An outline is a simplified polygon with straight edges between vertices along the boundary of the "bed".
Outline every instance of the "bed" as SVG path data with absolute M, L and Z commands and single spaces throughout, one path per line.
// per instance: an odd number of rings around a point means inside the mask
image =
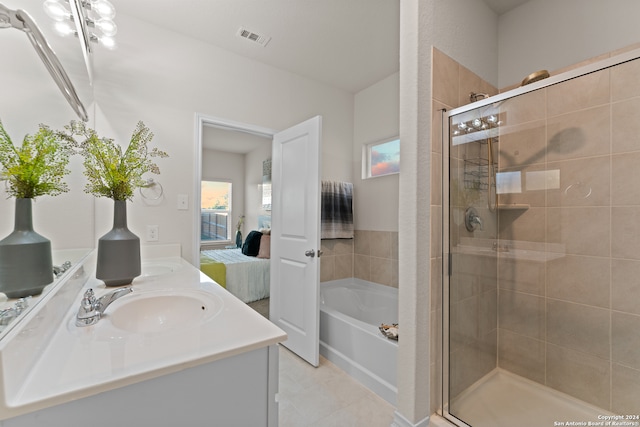
M 201 251 L 201 270 L 244 302 L 248 303 L 269 297 L 270 287 L 270 260 L 244 255 L 241 249 L 211 250 Z

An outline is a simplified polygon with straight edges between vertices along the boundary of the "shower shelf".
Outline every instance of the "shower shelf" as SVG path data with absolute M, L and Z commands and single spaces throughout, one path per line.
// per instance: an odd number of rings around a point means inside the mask
M 527 210 L 531 207 L 530 206 L 529 204 L 499 204 L 496 209 L 503 210 Z

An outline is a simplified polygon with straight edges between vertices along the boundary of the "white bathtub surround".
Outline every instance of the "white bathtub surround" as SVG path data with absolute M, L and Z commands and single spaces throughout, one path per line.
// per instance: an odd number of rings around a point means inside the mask
M 142 333 L 133 332 L 117 327 L 110 317 L 121 307 L 134 303 L 125 296 L 112 303 L 96 325 L 82 328 L 75 327 L 75 316 L 85 289 L 92 287 L 97 297 L 110 292 L 92 273 L 95 259 L 88 261 L 84 268 L 91 274 L 79 277 L 80 286 L 63 285 L 47 304 L 41 304 L 0 342 L 0 359 L 2 363 L 0 382 L 0 417 L 2 426 L 36 425 L 49 414 L 62 414 L 60 420 L 68 420 L 84 416 L 94 425 L 118 425 L 121 415 L 108 402 L 121 402 L 122 396 L 128 395 L 132 400 L 124 412 L 133 419 L 142 412 L 165 406 L 179 412 L 193 414 L 194 419 L 207 419 L 215 422 L 217 414 L 205 405 L 201 409 L 190 404 L 189 395 L 195 396 L 200 389 L 211 394 L 215 388 L 223 396 L 242 396 L 241 392 L 225 392 L 226 384 L 210 379 L 221 378 L 222 372 L 236 372 L 235 383 L 259 387 L 242 373 L 250 371 L 249 365 L 261 366 L 260 373 L 250 374 L 261 379 L 262 405 L 269 413 L 271 425 L 277 422 L 277 405 L 273 399 L 277 390 L 277 352 L 275 344 L 287 338 L 283 332 L 182 259 L 178 258 L 158 258 L 149 262 L 150 273 L 146 275 L 143 259 L 143 275 L 134 280 L 132 298 L 162 292 L 168 295 L 205 295 L 202 300 L 214 310 L 212 314 L 184 325 Z M 185 378 L 195 374 L 208 378 L 191 388 Z M 167 390 L 178 384 L 186 384 L 182 395 Z M 153 397 L 136 399 L 152 389 L 159 390 Z M 259 418 L 267 425 L 267 416 L 263 411 Z M 101 413 L 91 415 L 92 409 Z M 25 354 L 34 356 L 30 360 Z
M 382 323 L 397 323 L 398 315 L 398 302 L 397 289 L 358 279 L 343 279 L 321 283 L 320 328 L 320 353 L 391 404 L 395 405 L 397 390 L 397 342 L 384 337 L 378 328 Z M 402 339 L 402 326 L 400 325 L 400 339 Z

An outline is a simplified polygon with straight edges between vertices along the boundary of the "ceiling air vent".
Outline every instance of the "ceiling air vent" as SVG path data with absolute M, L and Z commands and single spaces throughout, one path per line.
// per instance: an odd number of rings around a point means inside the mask
M 264 47 L 268 44 L 271 39 L 271 37 L 258 34 L 248 30 L 242 27 L 241 26 L 236 34 L 241 37 L 256 43 Z

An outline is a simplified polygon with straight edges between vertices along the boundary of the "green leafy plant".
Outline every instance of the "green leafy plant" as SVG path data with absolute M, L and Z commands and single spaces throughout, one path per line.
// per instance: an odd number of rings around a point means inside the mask
M 142 175 L 148 172 L 156 174 L 160 173 L 159 167 L 152 161 L 151 157 L 168 157 L 167 153 L 155 148 L 150 149 L 148 145 L 153 137 L 153 133 L 146 127 L 142 121 L 138 122 L 131 138 L 128 146 L 125 150 L 112 139 L 99 137 L 96 131 L 86 126 L 85 122 L 72 121 L 69 125 L 65 126 L 65 132 L 60 132 L 61 136 L 73 143 L 83 157 L 84 173 L 88 180 L 84 191 L 98 197 L 106 197 L 115 200 L 132 200 L 135 189 L 147 185 Z
M 68 191 L 68 187 L 64 180 L 65 175 L 69 174 L 67 167 L 70 155 L 74 153 L 72 147 L 65 140 L 47 126 L 40 124 L 38 132 L 32 136 L 28 135 L 25 136 L 21 147 L 16 147 L 0 121 L 0 180 L 8 182 L 7 189 L 10 197 L 34 199 L 39 196 L 46 195 L 55 196 Z

